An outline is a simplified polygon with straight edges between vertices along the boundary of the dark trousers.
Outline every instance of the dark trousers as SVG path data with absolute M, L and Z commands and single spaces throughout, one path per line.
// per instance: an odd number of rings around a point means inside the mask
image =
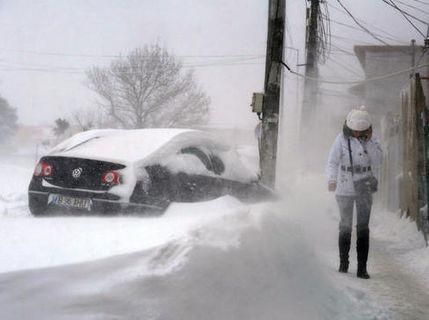
M 353 209 L 356 204 L 356 215 L 357 221 L 356 225 L 357 237 L 357 241 L 356 245 L 358 265 L 358 270 L 366 270 L 366 265 L 368 256 L 369 244 L 369 223 L 372 204 L 372 197 L 371 193 L 366 195 L 352 196 L 335 196 L 339 207 L 340 214 L 339 235 L 339 248 L 340 262 L 348 266 L 349 260 L 349 254 L 353 221 Z

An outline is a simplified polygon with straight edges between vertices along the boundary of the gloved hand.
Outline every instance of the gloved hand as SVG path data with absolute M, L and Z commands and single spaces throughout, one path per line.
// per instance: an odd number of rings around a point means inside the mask
M 328 184 L 328 191 L 330 192 L 334 192 L 336 189 L 337 185 L 336 181 L 329 181 Z

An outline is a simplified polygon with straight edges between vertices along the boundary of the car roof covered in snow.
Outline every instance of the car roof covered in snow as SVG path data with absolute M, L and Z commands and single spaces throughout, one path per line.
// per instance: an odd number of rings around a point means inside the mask
M 191 133 L 200 134 L 198 130 L 182 129 L 137 129 L 133 130 L 119 129 L 103 129 L 99 130 L 90 130 L 75 135 L 56 146 L 49 152 L 49 156 L 61 156 L 93 159 L 124 163 L 132 163 L 143 159 L 147 157 L 176 137 L 184 133 Z

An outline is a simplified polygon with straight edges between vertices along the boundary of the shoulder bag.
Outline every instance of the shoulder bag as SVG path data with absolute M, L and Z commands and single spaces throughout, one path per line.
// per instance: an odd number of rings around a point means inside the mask
M 377 192 L 378 188 L 378 182 L 376 178 L 371 174 L 372 175 L 355 181 L 353 180 L 353 182 L 355 190 L 358 195 L 371 194 Z M 354 168 L 352 156 L 350 138 L 348 138 L 348 146 L 349 156 L 351 168 L 352 177 L 353 179 L 354 174 Z

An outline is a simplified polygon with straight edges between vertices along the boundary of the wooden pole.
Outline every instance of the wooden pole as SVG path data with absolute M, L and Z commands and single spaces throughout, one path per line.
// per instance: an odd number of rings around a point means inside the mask
M 320 0 L 311 0 L 311 5 L 309 11 L 307 11 L 306 49 L 306 65 L 303 103 L 301 115 L 301 136 L 305 141 L 308 134 L 306 134 L 311 126 L 314 114 L 316 109 L 318 89 L 318 84 L 316 79 L 318 78 L 318 69 L 317 65 L 318 57 L 318 52 L 317 48 L 319 39 L 317 35 L 318 25 L 318 15 L 320 11 Z
M 285 15 L 285 0 L 269 0 L 268 31 L 267 40 L 266 63 L 265 74 L 264 97 L 262 117 L 262 129 L 260 155 L 261 180 L 267 187 L 275 188 L 277 149 L 279 118 L 279 108 L 282 70 L 283 52 L 284 25 Z

